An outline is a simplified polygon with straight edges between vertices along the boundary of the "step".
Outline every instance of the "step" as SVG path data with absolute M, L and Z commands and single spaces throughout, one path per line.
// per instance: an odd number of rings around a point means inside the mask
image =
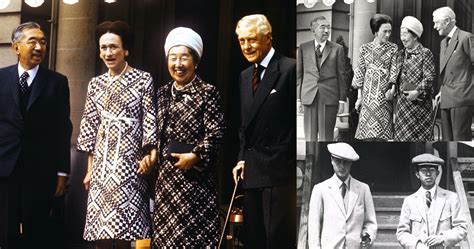
M 401 208 L 403 203 L 403 201 L 406 196 L 407 195 L 382 195 L 374 194 L 373 196 L 374 206 L 376 207 L 380 207 L 393 208 L 397 207 Z
M 396 233 L 396 227 L 393 229 L 384 229 L 380 227 L 379 226 L 377 233 L 376 243 L 377 242 L 397 242 Z
M 401 248 L 400 244 L 397 242 L 378 242 L 376 241 L 372 247 L 372 248 L 377 249 L 386 249 L 397 248 L 397 249 Z

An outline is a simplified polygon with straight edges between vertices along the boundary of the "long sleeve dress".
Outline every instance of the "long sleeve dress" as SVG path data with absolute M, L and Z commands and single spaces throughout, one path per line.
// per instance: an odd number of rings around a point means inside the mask
M 405 49 L 400 50 L 392 60 L 390 76 L 390 83 L 396 84 L 398 91 L 398 95 L 395 114 L 394 141 L 429 141 L 433 140 L 433 136 L 431 126 L 433 119 L 433 113 L 432 98 L 433 88 L 432 84 L 435 77 L 435 68 L 433 55 L 431 51 L 420 44 L 413 50 L 409 52 Z M 418 100 L 413 101 L 409 101 L 403 93 L 404 84 L 410 84 L 415 86 L 420 93 Z
M 359 63 L 354 73 L 354 77 L 352 83 L 352 87 L 357 88 L 362 88 L 362 103 L 359 117 L 359 121 L 355 136 L 358 139 L 371 139 L 388 140 L 393 138 L 393 123 L 392 121 L 393 107 L 392 101 L 386 99 L 385 94 L 389 87 L 389 72 L 392 58 L 398 50 L 396 44 L 390 42 L 386 42 L 380 45 L 373 42 L 369 42 L 360 47 Z
M 158 116 L 161 117 L 158 122 L 159 146 L 159 165 L 155 191 L 155 202 L 153 222 L 154 229 L 153 244 L 159 248 L 196 248 L 217 247 L 220 229 L 218 200 L 215 173 L 217 153 L 223 141 L 224 129 L 224 120 L 219 92 L 215 87 L 197 77 L 178 91 L 170 82 L 158 90 Z M 202 171 L 193 170 L 184 171 L 176 167 L 173 162 L 166 159 L 170 139 L 189 144 L 196 145 L 192 151 L 200 155 L 199 167 Z
M 135 240 L 149 237 L 151 231 L 150 222 L 149 199 L 146 194 L 147 187 L 145 178 L 137 173 L 139 163 L 147 149 L 157 145 L 156 124 L 156 100 L 153 89 L 153 81 L 150 74 L 134 68 L 117 79 L 110 80 L 107 73 L 93 78 L 89 83 L 84 113 L 81 122 L 77 146 L 78 150 L 93 153 L 93 165 L 88 200 L 84 239 L 91 241 L 106 239 Z

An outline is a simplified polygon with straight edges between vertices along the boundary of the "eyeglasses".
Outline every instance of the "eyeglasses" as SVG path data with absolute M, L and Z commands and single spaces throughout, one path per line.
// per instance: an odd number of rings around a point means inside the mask
M 47 45 L 47 41 L 43 40 L 38 40 L 32 39 L 34 40 L 29 40 L 25 42 L 17 42 L 20 43 L 24 43 L 31 47 L 35 47 L 38 43 L 42 47 Z
M 433 174 L 437 173 L 438 169 L 436 168 L 422 168 L 418 170 L 423 173 L 425 176 L 428 173 Z

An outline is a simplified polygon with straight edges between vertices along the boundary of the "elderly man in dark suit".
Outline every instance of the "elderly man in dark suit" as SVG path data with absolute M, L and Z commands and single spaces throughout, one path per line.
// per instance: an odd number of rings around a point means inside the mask
M 332 141 L 333 139 L 337 113 L 342 113 L 346 99 L 346 87 L 344 67 L 344 50 L 342 46 L 338 44 L 328 41 L 331 27 L 325 17 L 319 16 L 311 21 L 310 27 L 315 39 L 311 41 L 301 44 L 298 50 L 297 75 L 297 100 L 299 109 L 304 109 L 304 129 L 306 141 L 317 141 L 319 136 L 319 141 Z
M 450 141 L 472 141 L 472 136 L 471 131 L 472 115 L 474 103 L 474 83 L 472 80 L 472 75 L 474 56 L 472 44 L 473 36 L 471 33 L 461 30 L 455 25 L 456 21 L 456 17 L 454 11 L 448 7 L 442 7 L 433 12 L 434 29 L 438 31 L 439 35 L 446 37 L 441 41 L 440 56 L 440 77 L 441 87 L 439 92 L 436 97 L 436 101 L 440 101 L 442 125 L 442 130 L 443 140 Z
M 71 123 L 69 117 L 69 93 L 67 77 L 39 66 L 45 56 L 46 46 L 46 38 L 39 25 L 31 21 L 18 26 L 12 33 L 12 48 L 18 56 L 19 63 L 5 68 L 0 69 L 0 249 L 33 248 L 45 247 L 49 236 L 47 227 L 48 217 L 51 207 L 53 196 L 60 196 L 64 194 L 67 174 L 69 172 Z M 20 222 L 22 233 L 20 237 Z
M 296 243 L 296 225 L 295 200 L 296 196 L 295 179 L 296 142 L 295 121 L 296 112 L 295 99 L 295 60 L 283 56 L 277 53 L 272 46 L 272 27 L 265 16 L 257 14 L 243 17 L 237 24 L 236 31 L 243 55 L 252 65 L 243 71 L 240 76 L 241 116 L 239 161 L 232 171 L 236 183 L 238 174 L 243 180 L 244 196 L 244 226 L 246 237 L 244 243 L 246 248 L 294 248 Z

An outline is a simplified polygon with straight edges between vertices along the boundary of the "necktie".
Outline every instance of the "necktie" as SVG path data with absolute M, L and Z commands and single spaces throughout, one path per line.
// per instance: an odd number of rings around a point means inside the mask
M 320 70 L 320 65 L 322 57 L 322 54 L 320 50 L 321 46 L 320 44 L 317 44 L 315 54 L 316 52 L 316 62 L 318 70 Z
M 426 204 L 429 209 L 431 205 L 431 203 L 432 201 L 430 192 L 428 191 L 426 191 Z
M 343 198 L 344 199 L 347 189 L 346 184 L 343 182 L 341 186 L 341 194 Z
M 259 64 L 256 68 L 255 66 L 254 69 L 252 76 L 252 83 L 253 93 L 255 94 L 257 88 L 260 82 L 260 76 L 261 72 L 266 68 L 260 65 Z
M 29 76 L 29 74 L 25 71 L 20 77 L 19 83 L 20 87 L 20 92 L 23 94 L 27 92 L 28 88 L 27 79 Z

